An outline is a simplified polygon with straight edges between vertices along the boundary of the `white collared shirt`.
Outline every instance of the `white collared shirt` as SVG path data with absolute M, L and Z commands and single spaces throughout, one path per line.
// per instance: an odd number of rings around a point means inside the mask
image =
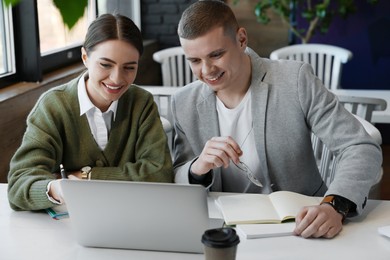
M 80 109 L 80 116 L 86 114 L 90 128 L 95 140 L 99 146 L 101 150 L 104 150 L 108 141 L 109 133 L 110 132 L 112 123 L 115 119 L 117 109 L 118 101 L 113 101 L 107 111 L 102 113 L 91 101 L 87 93 L 86 89 L 85 80 L 89 77 L 86 72 L 80 79 L 78 83 L 78 97 Z

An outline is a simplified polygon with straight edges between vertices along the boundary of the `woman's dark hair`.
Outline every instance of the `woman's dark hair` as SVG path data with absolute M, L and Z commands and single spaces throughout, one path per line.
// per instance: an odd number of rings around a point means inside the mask
M 129 43 L 135 47 L 138 51 L 140 56 L 142 55 L 143 51 L 143 43 L 142 36 L 140 31 L 133 21 L 127 17 L 119 14 L 102 14 L 95 20 L 89 26 L 83 46 L 86 51 L 87 55 L 92 51 L 97 44 L 110 40 L 121 40 Z

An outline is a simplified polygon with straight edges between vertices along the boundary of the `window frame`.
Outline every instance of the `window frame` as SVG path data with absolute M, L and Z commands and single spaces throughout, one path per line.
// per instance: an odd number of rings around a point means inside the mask
M 39 27 L 38 20 L 37 0 L 22 0 L 12 8 L 12 19 L 11 23 L 13 28 L 14 58 L 14 66 L 16 71 L 13 74 L 0 77 L 0 89 L 7 86 L 20 82 L 39 82 L 43 80 L 43 75 L 48 72 L 81 62 L 81 44 L 67 47 L 49 54 L 41 54 L 40 49 Z M 133 21 L 140 27 L 141 25 L 141 0 L 132 1 L 132 9 L 131 13 Z M 88 0 L 88 17 L 89 23 L 98 16 L 97 0 Z
M 3 58 L 3 62 L 5 63 L 6 69 L 5 75 L 15 73 L 16 70 L 15 65 L 15 59 L 14 42 L 13 29 L 12 16 L 12 12 L 10 12 L 10 9 L 6 8 L 4 4 L 2 2 L 0 5 L 2 19 L 0 21 L 0 26 L 1 26 L 5 36 L 3 41 L 4 45 L 2 46 Z M 7 52 L 10 51 L 10 53 Z

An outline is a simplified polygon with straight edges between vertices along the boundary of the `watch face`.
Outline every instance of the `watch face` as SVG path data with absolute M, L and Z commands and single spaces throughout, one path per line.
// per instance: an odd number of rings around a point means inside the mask
M 335 197 L 333 203 L 333 204 L 336 209 L 336 210 L 340 212 L 340 211 L 345 213 L 346 214 L 347 214 L 349 210 L 349 206 L 347 202 L 342 199 L 338 197 Z
M 81 171 L 81 178 L 85 180 L 88 179 L 90 179 L 91 170 L 92 168 L 90 166 L 86 166 L 82 168 Z
M 331 205 L 335 210 L 343 216 L 343 221 L 348 214 L 349 208 L 348 204 L 344 203 L 344 201 L 340 198 L 341 197 L 329 195 L 331 196 L 327 196 L 323 199 L 322 203 L 327 203 Z

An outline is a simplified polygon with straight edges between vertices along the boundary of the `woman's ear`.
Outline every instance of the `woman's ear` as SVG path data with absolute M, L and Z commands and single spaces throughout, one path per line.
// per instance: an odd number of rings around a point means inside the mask
M 83 46 L 81 49 L 81 57 L 83 62 L 86 67 L 87 67 L 87 64 L 88 56 L 86 51 Z

